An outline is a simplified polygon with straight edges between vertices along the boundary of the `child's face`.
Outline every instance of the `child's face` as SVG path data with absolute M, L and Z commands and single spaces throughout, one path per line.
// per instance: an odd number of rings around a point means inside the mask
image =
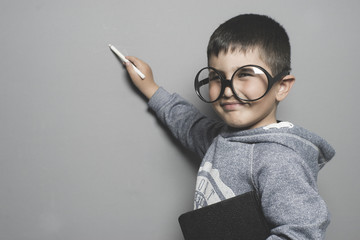
M 212 104 L 216 112 L 229 126 L 244 129 L 250 129 L 265 126 L 272 123 L 276 123 L 276 109 L 277 105 L 276 94 L 276 83 L 265 96 L 259 100 L 254 102 L 243 103 L 236 99 L 230 87 L 226 87 L 224 94 L 220 99 Z M 251 50 L 246 53 L 238 51 L 223 53 L 225 52 L 220 52 L 218 57 L 212 55 L 209 59 L 209 66 L 214 68 L 223 73 L 226 78 L 230 80 L 235 70 L 242 66 L 251 64 L 261 66 L 272 75 L 270 68 L 261 60 L 257 49 Z

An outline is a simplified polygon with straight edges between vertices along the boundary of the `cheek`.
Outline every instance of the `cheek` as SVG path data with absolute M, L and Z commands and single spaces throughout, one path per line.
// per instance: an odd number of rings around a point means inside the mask
M 221 83 L 212 83 L 214 84 L 210 84 L 209 89 L 209 95 L 211 100 L 214 100 L 218 98 L 220 94 L 221 90 Z
M 211 104 L 213 109 L 216 110 L 217 110 L 217 109 L 219 106 L 218 100 L 217 102 L 215 102 Z
M 217 114 L 218 116 L 222 117 L 223 113 L 224 114 L 223 110 L 220 105 L 218 101 L 216 102 L 215 102 L 211 104 L 213 109 Z
M 274 92 L 270 92 L 270 90 L 263 98 L 259 100 L 252 104 L 252 107 L 254 111 L 254 114 L 259 117 L 263 117 L 269 115 L 273 110 L 274 112 L 274 107 L 276 110 L 277 102 L 274 96 Z
M 212 100 L 217 99 L 219 95 L 219 91 L 213 87 L 212 88 L 211 87 L 209 91 L 210 99 Z

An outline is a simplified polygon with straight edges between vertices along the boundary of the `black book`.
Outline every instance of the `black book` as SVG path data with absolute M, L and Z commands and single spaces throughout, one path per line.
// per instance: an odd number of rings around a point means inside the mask
M 258 199 L 255 192 L 251 191 L 241 195 L 195 210 L 183 214 L 179 217 L 179 221 L 185 240 L 228 240 L 232 239 L 241 240 L 265 240 L 270 235 L 270 231 L 265 219 Z

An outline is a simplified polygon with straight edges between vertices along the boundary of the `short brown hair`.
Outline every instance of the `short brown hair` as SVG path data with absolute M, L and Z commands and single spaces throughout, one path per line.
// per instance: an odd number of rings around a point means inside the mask
M 273 76 L 285 70 L 291 70 L 291 54 L 289 38 L 284 28 L 277 22 L 268 16 L 253 14 L 242 14 L 230 19 L 219 26 L 214 32 L 210 38 L 207 50 L 208 60 L 212 55 L 217 56 L 221 51 L 225 52 L 239 50 L 245 52 L 251 49 L 258 48 L 261 58 L 271 70 Z

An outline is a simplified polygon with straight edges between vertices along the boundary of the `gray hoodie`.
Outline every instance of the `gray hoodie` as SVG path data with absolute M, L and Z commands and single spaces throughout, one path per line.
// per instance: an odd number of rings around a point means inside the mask
M 195 152 L 203 159 L 199 169 L 195 191 L 194 210 L 250 191 L 256 191 L 259 197 L 264 214 L 271 229 L 271 236 L 267 239 L 324 239 L 326 227 L 329 223 L 329 214 L 325 203 L 318 193 L 317 182 L 318 171 L 334 156 L 335 151 L 324 139 L 302 128 L 287 122 L 281 122 L 252 130 L 241 130 L 230 128 L 222 122 L 204 116 L 194 107 L 176 94 L 170 94 L 161 87 L 149 101 L 149 105 L 155 112 L 157 116 L 170 130 L 173 134 L 185 147 Z

